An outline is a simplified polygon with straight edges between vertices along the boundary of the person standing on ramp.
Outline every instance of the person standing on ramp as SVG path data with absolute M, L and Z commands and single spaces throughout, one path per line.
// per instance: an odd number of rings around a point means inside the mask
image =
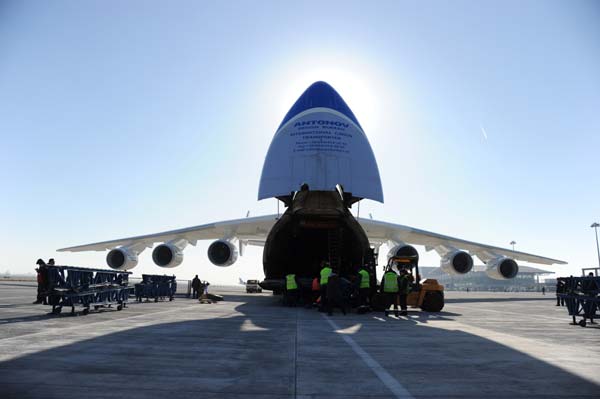
M 394 313 L 397 318 L 399 314 L 398 311 L 398 303 L 399 281 L 398 275 L 392 270 L 391 266 L 388 266 L 387 270 L 384 274 L 382 279 L 380 288 L 384 298 L 385 308 L 385 315 L 388 316 L 388 309 L 393 303 L 394 307 Z

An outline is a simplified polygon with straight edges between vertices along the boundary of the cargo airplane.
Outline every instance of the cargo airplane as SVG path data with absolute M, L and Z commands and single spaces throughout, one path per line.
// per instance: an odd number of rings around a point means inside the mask
M 265 158 L 258 190 L 258 200 L 274 197 L 283 203 L 286 209 L 282 215 L 272 215 L 217 222 L 168 231 L 64 248 L 58 251 L 109 251 L 106 258 L 108 266 L 117 270 L 128 270 L 137 266 L 139 254 L 157 244 L 152 251 L 153 262 L 163 268 L 174 268 L 183 262 L 183 252 L 187 245 L 195 245 L 200 240 L 213 240 L 208 249 L 208 258 L 215 266 L 226 267 L 234 264 L 247 245 L 263 246 L 263 266 L 265 277 L 260 284 L 264 289 L 278 291 L 283 288 L 285 275 L 293 273 L 300 277 L 311 278 L 318 275 L 321 261 L 326 259 L 343 274 L 362 264 L 375 264 L 379 246 L 386 244 L 390 247 L 388 257 L 407 255 L 418 258 L 417 250 L 410 244 L 424 246 L 426 251 L 434 250 L 440 255 L 441 270 L 459 276 L 472 270 L 474 255 L 486 264 L 489 277 L 496 279 L 512 279 L 518 274 L 518 261 L 546 264 L 566 264 L 563 261 L 465 240 L 407 226 L 353 216 L 349 209 L 361 199 L 369 199 L 383 203 L 383 192 L 376 159 L 360 123 L 340 95 L 326 82 L 315 82 L 303 93 L 285 116 L 273 138 Z

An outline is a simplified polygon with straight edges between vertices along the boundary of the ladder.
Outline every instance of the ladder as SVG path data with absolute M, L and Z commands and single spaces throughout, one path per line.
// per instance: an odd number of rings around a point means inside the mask
M 343 240 L 342 239 L 343 233 L 342 235 L 343 229 L 338 228 L 328 230 L 328 247 L 330 267 L 338 273 L 340 272 L 342 247 Z

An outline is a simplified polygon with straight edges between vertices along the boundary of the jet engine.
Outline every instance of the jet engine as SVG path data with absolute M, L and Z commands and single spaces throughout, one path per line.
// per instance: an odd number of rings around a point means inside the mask
M 389 259 L 394 256 L 416 256 L 415 263 L 418 263 L 419 255 L 417 250 L 412 246 L 404 243 L 400 243 L 390 249 L 387 256 L 389 261 Z
M 106 259 L 108 266 L 113 269 L 123 271 L 133 269 L 138 263 L 138 254 L 135 252 L 125 247 L 113 249 L 108 253 Z
M 505 256 L 499 256 L 492 259 L 487 262 L 487 268 L 486 273 L 490 278 L 498 280 L 512 279 L 517 275 L 518 271 L 518 266 L 516 262 L 512 259 Z
M 182 263 L 183 259 L 183 253 L 182 248 L 172 243 L 166 243 L 158 246 L 153 250 L 152 254 L 152 258 L 155 264 L 161 267 L 166 268 L 172 268 L 178 266 Z
M 473 267 L 474 262 L 472 256 L 466 252 L 459 250 L 453 250 L 442 257 L 440 261 L 440 268 L 446 273 L 452 275 L 460 275 L 468 273 Z
M 222 267 L 227 267 L 233 265 L 236 261 L 238 257 L 238 252 L 236 246 L 230 242 L 225 240 L 217 240 L 210 245 L 208 249 L 208 255 L 209 259 L 214 265 Z

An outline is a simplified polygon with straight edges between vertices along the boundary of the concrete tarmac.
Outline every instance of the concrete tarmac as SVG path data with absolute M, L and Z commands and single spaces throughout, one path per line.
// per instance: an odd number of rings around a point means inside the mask
M 272 295 L 219 290 L 226 300 L 217 304 L 204 305 L 188 298 L 178 298 L 172 302 L 131 304 L 122 311 L 109 309 L 83 316 L 49 315 L 50 307 L 32 304 L 36 288 L 30 283 L 0 282 L 0 398 L 160 398 L 164 397 L 239 398 L 342 398 L 346 397 L 403 398 L 600 398 L 600 329 L 595 326 L 583 328 L 571 325 L 565 308 L 555 306 L 555 296 L 536 293 L 482 293 L 446 292 L 446 306 L 442 313 L 430 314 L 414 310 L 407 317 L 395 318 L 373 313 L 326 316 L 312 309 L 282 307 Z

